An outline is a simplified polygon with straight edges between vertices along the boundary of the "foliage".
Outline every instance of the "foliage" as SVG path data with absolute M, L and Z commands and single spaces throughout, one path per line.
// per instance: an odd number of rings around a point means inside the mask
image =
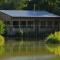
M 4 34 L 5 29 L 5 25 L 1 20 L 0 22 L 0 34 Z
M 58 44 L 46 44 L 46 48 L 52 53 L 56 55 L 59 55 L 60 57 L 60 44 L 56 45 Z
M 1 56 L 5 53 L 5 49 L 2 45 L 0 48 L 0 56 Z
M 28 10 L 26 9 L 30 10 L 34 10 L 34 3 L 35 5 L 35 10 L 42 10 L 40 9 L 48 10 L 49 11 L 60 15 L 60 0 L 0 0 L 0 10 L 16 10 L 14 9 L 18 10 L 16 9 L 20 10 L 24 9 Z
M 1 0 L 0 3 L 0 10 L 9 10 L 20 9 L 24 9 L 22 8 L 26 7 L 26 1 L 28 0 Z
M 0 57 L 3 53 L 4 55 L 5 48 L 4 50 L 4 45 L 5 41 L 3 36 L 1 34 L 0 36 Z
M 16 9 L 21 9 L 19 10 L 26 8 L 27 6 L 27 0 L 17 0 L 17 2 L 15 2 Z
M 48 42 L 55 43 L 60 43 L 60 31 L 57 32 L 53 33 L 55 34 L 51 34 L 48 36 L 46 41 Z
M 4 39 L 4 38 L 1 34 L 0 37 L 0 46 L 3 46 L 5 42 Z
M 4 38 L 1 34 L 4 34 L 5 28 L 5 24 L 0 20 L 0 54 L 1 56 L 4 52 L 4 47 L 3 47 L 5 42 L 4 39 Z

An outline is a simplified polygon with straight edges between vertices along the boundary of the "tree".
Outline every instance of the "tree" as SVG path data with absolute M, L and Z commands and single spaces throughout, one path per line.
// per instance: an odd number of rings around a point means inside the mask
M 20 10 L 25 8 L 27 5 L 27 0 L 0 0 L 0 10 L 13 10 L 20 9 Z
M 5 29 L 5 25 L 0 19 L 0 34 L 4 34 Z
M 16 2 L 15 0 L 15 5 L 16 9 L 20 10 L 26 8 L 27 6 L 27 0 L 17 0 Z
M 48 10 L 49 11 L 60 15 L 60 0 L 0 0 L 0 10 Z

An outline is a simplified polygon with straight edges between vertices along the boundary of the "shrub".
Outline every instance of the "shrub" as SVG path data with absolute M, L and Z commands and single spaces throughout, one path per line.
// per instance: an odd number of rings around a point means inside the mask
M 0 57 L 3 53 L 4 54 L 5 49 L 4 48 L 4 41 L 5 43 L 4 38 L 1 34 L 0 36 Z
M 4 42 L 4 38 L 1 34 L 0 37 L 0 46 L 3 46 L 5 41 Z
M 5 28 L 5 23 L 4 25 L 3 21 L 0 20 L 0 34 L 4 34 Z
M 50 34 L 47 38 L 46 41 L 50 43 L 60 43 L 60 31 L 56 32 L 54 34 Z

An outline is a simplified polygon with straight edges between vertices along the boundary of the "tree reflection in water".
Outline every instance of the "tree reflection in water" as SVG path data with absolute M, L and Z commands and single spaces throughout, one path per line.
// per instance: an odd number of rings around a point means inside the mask
M 52 53 L 56 55 L 59 55 L 60 57 L 60 44 L 45 44 L 46 48 Z

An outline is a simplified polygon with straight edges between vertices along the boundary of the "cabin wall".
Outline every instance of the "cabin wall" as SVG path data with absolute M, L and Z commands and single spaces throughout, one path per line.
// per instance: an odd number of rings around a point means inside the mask
M 13 18 L 10 20 L 10 25 L 9 26 L 11 25 L 12 27 L 11 27 L 11 30 L 10 27 L 10 26 L 8 31 L 10 30 L 10 32 L 12 31 L 12 35 L 18 34 L 17 33 L 25 33 L 26 36 L 26 33 L 28 33 L 28 35 L 30 34 L 30 35 L 34 35 L 36 37 L 37 36 L 38 39 L 38 36 L 39 36 L 39 38 L 42 37 L 43 39 L 46 36 L 47 38 L 48 34 L 50 34 L 50 33 L 54 33 L 55 31 L 59 31 L 60 30 L 60 18 L 56 18 L 56 17 L 55 18 L 52 18 L 52 17 L 47 17 L 45 18 L 45 17 L 21 17 L 20 18 L 18 17 L 17 18 L 15 17 L 15 18 Z M 33 31 L 33 34 L 32 34 Z M 9 32 L 8 32 L 9 33 Z M 31 33 L 30 33 L 31 32 Z

